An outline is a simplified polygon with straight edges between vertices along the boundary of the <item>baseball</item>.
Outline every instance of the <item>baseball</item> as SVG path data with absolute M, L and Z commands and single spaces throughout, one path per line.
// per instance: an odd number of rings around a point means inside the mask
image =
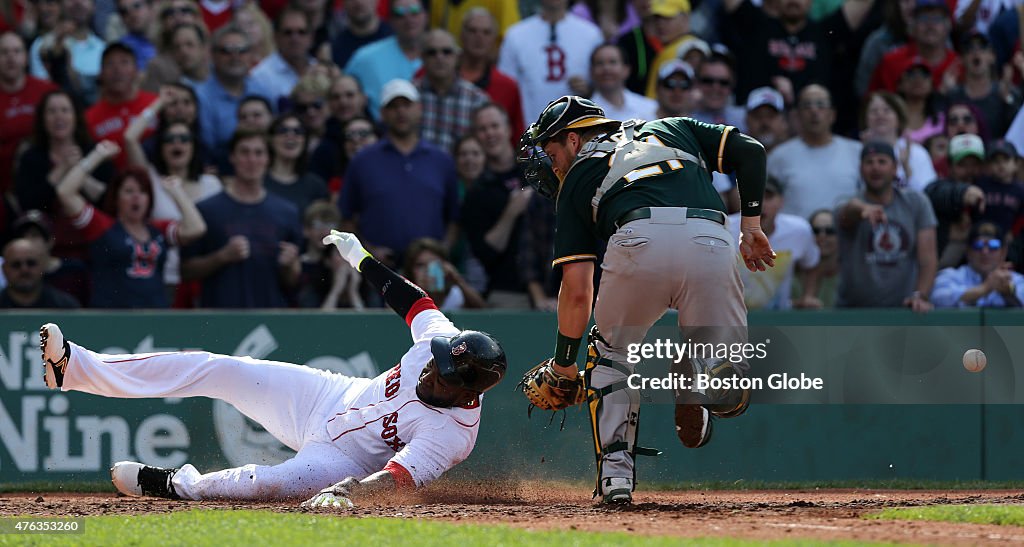
M 973 372 L 979 372 L 983 370 L 987 363 L 986 355 L 980 349 L 968 349 L 963 356 L 963 364 L 966 370 Z

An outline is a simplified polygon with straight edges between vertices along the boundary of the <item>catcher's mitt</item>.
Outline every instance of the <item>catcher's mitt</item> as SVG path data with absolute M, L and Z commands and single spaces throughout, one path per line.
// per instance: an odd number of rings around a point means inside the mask
M 532 406 L 540 409 L 556 411 L 580 404 L 586 400 L 586 390 L 582 373 L 573 378 L 563 376 L 555 372 L 553 368 L 553 358 L 549 358 L 527 371 L 517 387 L 522 389 Z

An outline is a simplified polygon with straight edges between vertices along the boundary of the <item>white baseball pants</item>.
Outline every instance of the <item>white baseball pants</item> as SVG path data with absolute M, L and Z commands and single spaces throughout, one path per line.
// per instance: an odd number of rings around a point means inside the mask
M 188 463 L 171 479 L 176 492 L 183 499 L 201 500 L 206 499 L 261 500 L 307 498 L 324 488 L 350 476 L 362 478 L 376 471 L 363 469 L 326 438 L 323 432 L 327 414 L 341 401 L 344 392 L 356 379 L 333 373 L 287 363 L 198 352 L 108 355 L 96 353 L 71 342 L 71 356 L 64 378 L 63 389 L 116 398 L 208 397 L 225 401 L 262 426 L 277 439 L 298 452 L 294 458 L 274 466 L 250 465 L 204 474 Z

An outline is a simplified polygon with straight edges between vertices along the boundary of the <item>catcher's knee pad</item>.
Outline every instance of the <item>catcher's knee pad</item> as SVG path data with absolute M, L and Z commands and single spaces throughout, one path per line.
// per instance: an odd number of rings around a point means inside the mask
M 634 373 L 631 365 L 619 363 L 601 356 L 598 342 L 604 343 L 595 325 L 588 336 L 587 360 L 584 376 L 587 393 L 587 400 L 597 464 L 597 477 L 598 487 L 595 491 L 595 496 L 600 490 L 600 482 L 603 477 L 631 478 L 635 488 L 635 471 L 634 460 L 636 455 L 657 455 L 659 451 L 636 446 L 638 432 L 640 405 L 640 392 L 629 387 L 627 378 Z

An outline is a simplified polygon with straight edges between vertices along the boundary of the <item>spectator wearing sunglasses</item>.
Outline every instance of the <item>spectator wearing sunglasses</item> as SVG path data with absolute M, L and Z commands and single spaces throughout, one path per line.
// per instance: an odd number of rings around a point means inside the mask
M 417 83 L 423 107 L 422 138 L 427 141 L 450 153 L 458 139 L 469 132 L 472 121 L 472 111 L 489 101 L 488 96 L 476 86 L 460 77 L 457 68 L 457 62 L 460 51 L 453 36 L 446 31 L 436 29 L 428 32 L 424 38 L 423 61 L 423 76 Z
M 175 177 L 181 181 L 181 187 L 190 202 L 195 204 L 222 191 L 223 185 L 215 175 L 202 172 L 203 163 L 196 132 L 192 129 L 192 125 L 179 118 L 167 116 L 165 111 L 169 108 L 174 96 L 166 87 L 164 92 L 153 106 L 163 120 L 158 127 L 155 137 L 154 161 L 150 162 L 140 143 L 140 138 L 148 123 L 142 115 L 134 119 L 125 132 L 125 151 L 130 164 L 147 172 L 151 181 L 158 181 L 165 177 Z M 182 213 L 174 199 L 161 184 L 153 184 L 152 188 L 153 200 L 152 219 L 160 221 L 182 221 Z M 169 293 L 173 292 L 180 283 L 180 254 L 177 246 L 168 249 L 164 272 L 164 282 Z
M 250 73 L 250 78 L 257 87 L 264 91 L 272 106 L 279 110 L 279 102 L 281 98 L 288 96 L 309 67 L 316 65 L 316 60 L 308 54 L 313 41 L 309 18 L 305 12 L 293 7 L 288 7 L 281 12 L 274 24 L 274 38 L 276 50 L 256 65 Z
M 267 95 L 248 76 L 249 67 L 248 58 L 251 48 L 250 40 L 238 26 L 229 25 L 216 32 L 213 38 L 213 70 L 210 78 L 195 88 L 199 99 L 200 113 L 201 139 L 206 149 L 212 152 L 213 156 L 221 160 L 218 166 L 222 172 L 230 172 L 231 165 L 225 161 L 228 156 L 227 145 L 236 128 L 237 122 L 236 112 L 243 98 L 252 95 Z
M 264 186 L 266 190 L 293 203 L 299 211 L 305 211 L 314 200 L 328 200 L 328 193 L 325 181 L 319 176 L 307 171 L 306 164 L 308 156 L 306 142 L 308 138 L 307 132 L 298 116 L 291 114 L 285 114 L 275 119 L 270 128 L 270 165 L 264 178 Z
M 395 34 L 357 49 L 343 71 L 356 77 L 368 97 L 371 113 L 376 119 L 380 119 L 380 106 L 382 89 L 386 83 L 395 79 L 411 80 L 421 65 L 422 44 L 428 17 L 420 0 L 392 0 L 391 5 L 391 16 L 389 20 Z
M 972 227 L 968 240 L 966 264 L 941 270 L 937 276 L 932 296 L 935 306 L 941 308 L 993 307 L 1021 307 L 1024 300 L 1024 275 L 1013 271 L 1011 263 L 1007 261 L 1007 232 L 994 223 L 982 222 Z
M 324 141 L 327 130 L 327 122 L 330 115 L 330 111 L 327 100 L 331 82 L 330 77 L 322 65 L 308 71 L 299 81 L 289 96 L 290 110 L 298 116 L 307 132 L 307 151 L 312 154 Z
M 656 99 L 658 106 L 654 118 L 679 117 L 689 117 L 698 104 L 698 97 L 694 80 L 694 73 L 692 68 L 687 62 L 677 60 L 662 66 L 658 73 L 658 83 L 656 89 Z
M 2 270 L 8 284 L 0 293 L 0 309 L 23 308 L 46 309 L 72 309 L 81 307 L 74 297 L 52 287 L 44 281 L 44 261 L 46 257 L 46 249 L 39 240 L 19 238 L 11 241 L 4 247 Z
M 700 64 L 697 73 L 696 84 L 701 96 L 697 112 L 693 113 L 694 118 L 708 123 L 730 125 L 741 131 L 746 132 L 745 111 L 743 107 L 733 104 L 733 94 L 735 86 L 735 78 L 733 64 L 726 55 L 715 53 Z
M 817 292 L 810 296 L 819 303 L 821 308 L 834 308 L 838 293 L 839 271 L 839 248 L 838 235 L 832 210 L 826 209 L 820 209 L 811 214 L 808 220 L 814 235 L 814 240 L 819 252 L 820 259 L 812 274 L 817 282 Z M 798 300 L 805 295 L 804 286 L 800 278 L 795 278 L 790 298 Z M 816 307 L 813 300 L 806 300 L 807 307 Z

